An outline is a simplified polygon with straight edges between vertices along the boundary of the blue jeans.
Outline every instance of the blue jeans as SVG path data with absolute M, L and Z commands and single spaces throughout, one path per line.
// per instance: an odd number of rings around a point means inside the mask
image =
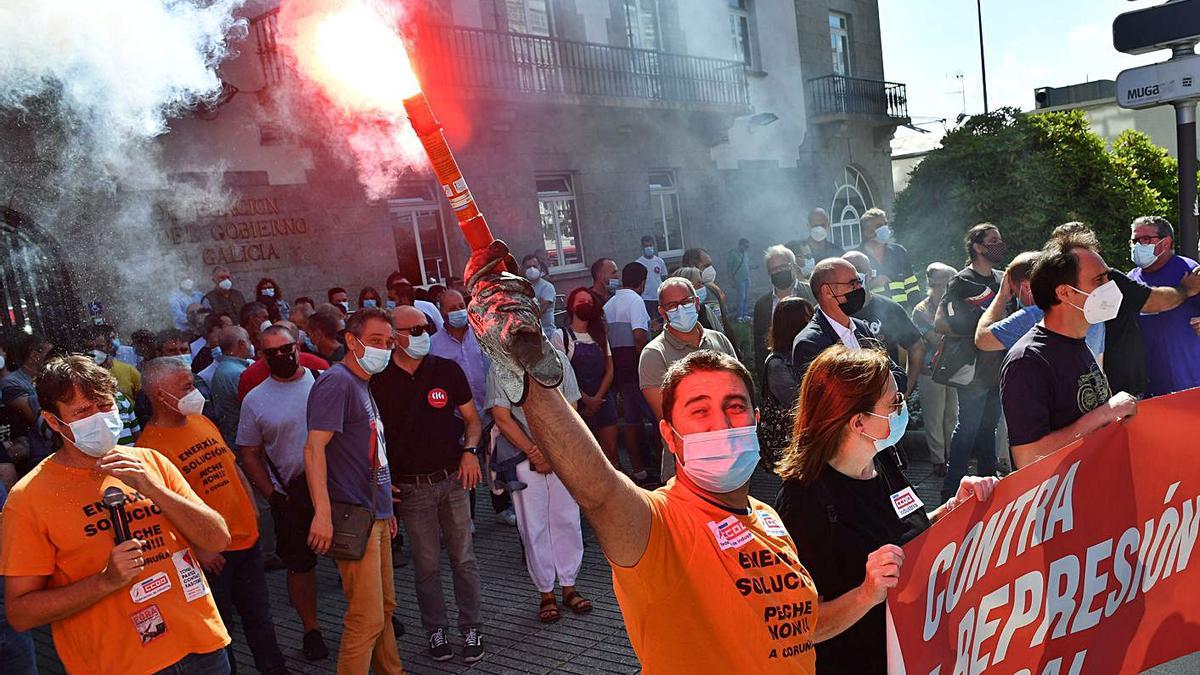
M 157 672 L 155 675 L 229 675 L 230 667 L 228 658 L 224 649 L 220 649 L 206 654 L 190 654 L 174 664 Z
M 736 282 L 738 294 L 738 304 L 735 318 L 739 319 L 749 316 L 748 311 L 750 307 L 750 281 L 748 277 Z
M 245 639 L 253 655 L 256 669 L 260 672 L 269 675 L 286 672 L 285 661 L 277 642 L 269 601 L 268 587 L 265 577 L 261 549 L 257 541 L 251 548 L 239 551 L 226 551 L 222 553 L 226 563 L 219 575 L 206 573 L 216 605 L 226 627 L 232 634 L 233 612 L 235 607 L 240 618 Z M 237 671 L 231 644 L 227 649 L 230 674 Z
M 7 675 L 38 675 L 34 644 L 30 632 L 18 632 L 12 629 L 3 616 L 3 607 L 0 603 L 0 673 Z M 4 578 L 0 578 L 1 585 Z
M 1001 412 L 1000 388 L 971 386 L 958 389 L 958 420 L 954 430 L 949 449 L 949 464 L 942 488 L 941 496 L 943 503 L 955 495 L 962 479 L 966 474 L 969 461 L 973 456 L 977 461 L 977 476 L 995 476 L 996 466 L 995 436 Z

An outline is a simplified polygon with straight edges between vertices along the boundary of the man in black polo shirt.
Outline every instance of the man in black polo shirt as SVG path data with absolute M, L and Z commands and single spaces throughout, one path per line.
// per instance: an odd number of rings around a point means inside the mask
M 441 662 L 453 657 L 446 633 L 448 621 L 439 568 L 442 542 L 449 554 L 458 606 L 458 625 L 465 642 L 462 659 L 469 664 L 483 658 L 480 612 L 480 578 L 471 537 L 471 517 L 468 494 L 483 477 L 476 453 L 482 425 L 472 399 L 471 387 L 460 366 L 451 360 L 429 355 L 432 326 L 424 313 L 409 305 L 395 308 L 392 317 L 396 346 L 386 370 L 373 377 L 369 387 L 380 408 L 400 517 L 409 536 L 415 570 L 415 584 L 422 623 L 428 635 L 430 657 Z

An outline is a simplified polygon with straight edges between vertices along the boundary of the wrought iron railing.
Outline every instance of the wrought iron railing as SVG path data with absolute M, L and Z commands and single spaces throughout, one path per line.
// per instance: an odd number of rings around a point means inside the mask
M 906 88 L 904 84 L 835 75 L 829 75 L 808 81 L 809 113 L 818 116 L 846 114 L 863 115 L 901 120 L 908 119 Z
M 740 62 L 581 42 L 547 37 L 450 26 L 422 25 L 416 30 L 415 60 L 421 68 L 422 81 L 429 87 L 444 86 L 505 94 L 509 93 L 626 98 L 690 104 L 744 107 L 750 105 L 744 64 Z M 265 81 L 272 86 L 282 77 L 284 66 L 276 45 L 277 9 L 251 19 Z

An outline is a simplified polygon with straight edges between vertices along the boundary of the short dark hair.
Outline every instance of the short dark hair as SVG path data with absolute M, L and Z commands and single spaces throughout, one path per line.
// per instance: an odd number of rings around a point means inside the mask
M 749 239 L 744 237 L 739 239 L 738 244 L 739 246 L 744 245 L 749 245 L 750 243 Z
M 1131 225 L 1131 229 L 1148 225 L 1156 227 L 1156 235 L 1161 238 L 1171 237 L 1174 240 L 1174 228 L 1168 220 L 1159 216 L 1143 216 L 1135 219 Z
M 239 310 L 239 319 L 238 324 L 244 327 L 251 318 L 257 313 L 261 312 L 265 314 L 268 313 L 266 306 L 261 303 L 255 302 L 248 302 Z
M 593 280 L 596 280 L 605 263 L 612 260 L 615 263 L 612 258 L 603 257 L 594 261 L 590 267 L 590 273 Z
M 698 350 L 671 364 L 664 376 L 662 386 L 662 408 L 664 420 L 671 424 L 675 391 L 684 378 L 698 372 L 729 372 L 738 376 L 745 386 L 752 405 L 754 405 L 754 386 L 750 373 L 738 360 L 724 353 L 708 350 Z
M 315 309 L 317 304 L 314 299 L 308 296 L 301 296 L 294 299 L 293 306 L 301 304 L 306 303 L 310 305 Z
M 635 288 L 640 285 L 644 284 L 647 278 L 647 268 L 638 262 L 631 262 L 624 266 L 622 270 L 622 286 L 628 288 Z
M 976 259 L 976 254 L 973 247 L 976 244 L 982 244 L 988 232 L 993 230 L 998 231 L 1000 229 L 991 223 L 985 222 L 976 225 L 969 229 L 964 237 L 964 247 L 968 257 L 968 262 L 972 262 Z
M 536 260 L 539 269 L 544 273 L 549 270 L 546 265 L 541 256 L 535 253 L 531 253 L 524 256 L 521 261 L 522 268 L 529 260 Z
M 186 345 L 190 344 L 191 340 L 190 336 L 185 332 L 175 329 L 168 329 L 159 332 L 155 337 L 155 346 L 156 350 L 161 352 L 164 345 L 169 342 L 181 342 Z
M 332 303 L 334 295 L 341 293 L 346 293 L 346 289 L 341 287 L 333 287 L 328 289 L 327 294 L 327 300 Z
M 1048 243 L 1033 267 L 1030 277 L 1031 290 L 1035 304 L 1046 313 L 1052 307 L 1061 303 L 1056 294 L 1057 288 L 1062 284 L 1078 287 L 1079 263 L 1077 249 L 1091 250 L 1086 241 L 1086 237 L 1076 238 L 1076 235 L 1069 233 L 1061 237 L 1053 239 Z
M 282 324 L 275 324 L 262 331 L 261 335 L 264 339 L 266 336 L 278 334 L 290 337 L 294 342 L 297 338 L 297 336 L 289 326 Z
M 655 239 L 653 235 L 648 235 L 648 234 L 641 237 L 641 242 L 644 243 L 648 241 L 649 241 L 654 244 Z
M 339 323 L 341 319 L 341 313 L 330 305 L 323 305 L 307 318 L 306 325 L 309 332 L 318 332 L 326 338 L 333 339 L 337 337 L 339 330 Z
M 1058 226 L 1052 231 L 1047 247 L 1054 241 L 1069 238 L 1074 245 L 1084 247 L 1097 253 L 1101 253 L 1100 243 L 1093 230 L 1084 223 L 1077 221 L 1071 221 Z
M 403 281 L 396 281 L 387 289 L 396 295 L 398 305 L 410 305 L 414 304 L 416 297 L 416 292 L 413 286 L 409 282 Z
M 708 253 L 705 249 L 697 247 L 686 249 L 682 255 L 680 262 L 680 267 L 694 267 L 698 269 L 701 267 L 702 254 Z
M 58 414 L 58 404 L 71 398 L 76 388 L 88 399 L 95 402 L 108 398 L 115 398 L 117 391 L 117 381 L 108 370 L 96 364 L 92 358 L 79 355 L 55 357 L 47 361 L 36 376 L 35 387 L 40 408 Z
M 103 323 L 99 324 L 95 324 L 89 327 L 85 334 L 88 340 L 99 338 L 110 338 L 116 335 L 116 331 L 115 328 L 108 324 Z
M 20 367 L 36 352 L 40 351 L 49 341 L 45 336 L 36 333 L 28 335 L 21 333 L 13 341 L 8 352 L 8 361 L 7 368 L 14 371 Z
M 381 308 L 371 308 L 361 309 L 351 314 L 346 323 L 346 330 L 357 338 L 361 338 L 365 330 L 366 323 L 371 320 L 379 320 L 384 322 L 391 326 L 391 321 L 388 313 Z
M 210 313 L 205 319 L 203 324 L 204 336 L 207 336 L 212 330 L 223 326 L 222 315 L 214 314 Z

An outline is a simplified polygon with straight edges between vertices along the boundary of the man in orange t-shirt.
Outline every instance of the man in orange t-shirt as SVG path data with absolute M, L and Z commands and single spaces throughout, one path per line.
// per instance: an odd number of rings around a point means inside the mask
M 232 540 L 222 551 L 197 550 L 196 554 L 211 584 L 218 609 L 227 626 L 231 623 L 235 604 L 258 672 L 271 675 L 288 672 L 275 633 L 258 536 L 257 511 L 234 455 L 225 443 L 218 428 L 200 413 L 206 401 L 196 388 L 189 368 L 174 358 L 157 358 L 143 367 L 143 384 L 154 413 L 138 440 L 138 445 L 155 449 L 180 470 L 188 483 L 205 502 L 225 518 Z
M 55 434 L 56 451 L 16 484 L 0 517 L 0 575 L 4 576 L 7 620 L 19 632 L 50 622 L 58 655 L 69 672 L 123 675 L 149 674 L 172 666 L 209 674 L 229 672 L 224 648 L 230 641 L 190 546 L 222 549 L 230 542 L 224 520 L 198 497 L 177 469 L 157 452 L 115 445 L 122 426 L 115 404 L 116 380 L 89 357 L 52 358 L 41 368 L 36 384 L 42 419 Z M 130 539 L 114 546 L 113 526 L 104 503 L 104 493 L 115 488 L 121 495 Z
M 675 479 L 655 493 L 646 492 L 612 466 L 577 413 L 553 387 L 561 375 L 547 364 L 548 344 L 535 351 L 527 336 L 537 335 L 537 309 L 530 287 L 498 273 L 505 268 L 506 246 L 497 242 L 473 255 L 466 272 L 472 283 L 471 324 L 484 350 L 505 370 L 502 381 L 507 395 L 521 403 L 535 441 L 590 522 L 613 569 L 614 584 L 631 642 L 646 673 L 712 672 L 781 673 L 815 673 L 815 644 L 845 630 L 886 597 L 886 587 L 895 585 L 901 558 L 868 572 L 861 591 L 822 603 L 809 574 L 799 562 L 796 547 L 773 509 L 749 497 L 749 481 L 759 459 L 752 379 L 743 365 L 727 355 L 701 349 L 672 364 L 663 377 L 660 435 L 680 467 Z

